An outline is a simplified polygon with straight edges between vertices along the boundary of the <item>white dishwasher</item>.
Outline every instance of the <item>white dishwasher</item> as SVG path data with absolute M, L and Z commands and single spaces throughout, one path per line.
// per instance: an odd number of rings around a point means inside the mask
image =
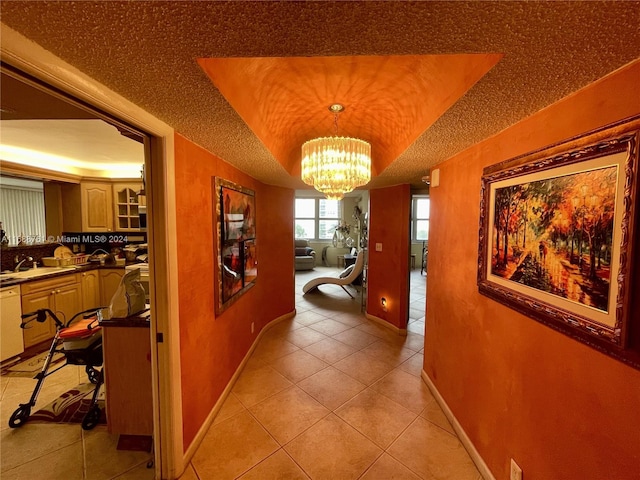
M 21 298 L 19 286 L 0 288 L 0 362 L 20 354 L 24 351 L 23 332 L 21 328 Z

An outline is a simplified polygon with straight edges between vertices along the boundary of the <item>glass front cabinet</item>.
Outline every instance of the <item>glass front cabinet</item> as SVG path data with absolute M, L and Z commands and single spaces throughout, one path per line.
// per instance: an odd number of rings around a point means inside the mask
M 113 187 L 115 207 L 115 229 L 118 231 L 140 231 L 140 224 L 139 207 L 144 204 L 144 196 L 138 195 L 142 188 L 142 184 L 125 183 L 115 183 Z

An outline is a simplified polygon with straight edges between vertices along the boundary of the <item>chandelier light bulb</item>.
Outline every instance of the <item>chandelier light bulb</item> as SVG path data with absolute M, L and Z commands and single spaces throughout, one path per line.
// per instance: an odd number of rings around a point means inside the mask
M 370 144 L 362 140 L 345 137 L 322 137 L 305 142 L 302 147 L 301 179 L 307 184 L 312 186 L 317 190 L 325 194 L 327 198 L 337 200 L 342 199 L 345 194 L 369 182 L 371 177 L 371 148 Z
M 344 195 L 369 182 L 371 178 L 371 145 L 367 142 L 359 139 L 337 136 L 321 137 L 307 141 L 302 146 L 301 179 L 307 184 L 312 186 L 332 200 L 341 200 Z M 333 104 L 328 109 L 336 115 L 335 122 L 337 131 L 337 114 L 345 109 L 341 104 Z

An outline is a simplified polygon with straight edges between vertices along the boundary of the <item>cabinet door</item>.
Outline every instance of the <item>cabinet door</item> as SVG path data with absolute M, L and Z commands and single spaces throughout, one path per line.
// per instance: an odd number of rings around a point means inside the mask
M 31 321 L 23 331 L 24 345 L 27 348 L 52 338 L 55 334 L 55 323 L 48 317 L 44 323 L 40 323 L 35 320 Z M 55 306 L 54 299 L 55 293 L 52 291 L 41 292 L 22 296 L 22 312 L 26 314 L 40 309 L 47 308 L 55 311 Z
M 116 291 L 124 274 L 124 269 L 105 269 L 100 271 L 100 278 L 101 300 L 102 306 L 109 306 L 112 298 Z
M 128 183 L 113 183 L 114 196 L 115 228 L 118 231 L 140 231 L 139 212 L 140 198 L 138 194 L 142 188 L 142 184 Z
M 81 289 L 79 284 L 73 284 L 75 285 L 66 286 L 56 289 L 55 294 L 55 309 L 58 316 L 65 324 L 76 314 L 82 310 L 82 302 Z
M 125 327 L 108 326 L 104 328 L 103 333 L 104 342 L 103 346 L 105 365 L 105 387 L 107 399 L 106 403 L 108 424 L 108 431 L 113 434 L 148 435 L 153 434 L 153 410 L 150 355 L 151 351 L 150 332 L 148 328 Z
M 113 213 L 112 208 L 113 202 L 112 185 L 105 183 L 87 183 L 81 183 L 81 199 L 82 221 L 83 231 L 88 232 L 100 232 L 113 230 Z
M 82 310 L 85 310 L 105 305 L 101 302 L 100 289 L 99 270 L 90 270 L 81 274 L 82 300 Z

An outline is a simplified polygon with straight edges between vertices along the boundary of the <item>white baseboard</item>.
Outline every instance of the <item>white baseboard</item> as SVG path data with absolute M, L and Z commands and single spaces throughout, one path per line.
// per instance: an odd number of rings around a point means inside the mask
M 191 459 L 197 450 L 215 418 L 242 372 L 247 362 L 263 335 L 273 326 L 280 322 L 293 317 L 296 315 L 296 309 L 271 321 L 263 328 L 257 336 L 219 398 L 195 436 L 193 440 L 184 454 L 183 459 L 183 469 L 186 468 Z
M 368 313 L 365 313 L 366 318 L 397 333 L 400 336 L 407 336 L 407 329 L 401 329 L 392 324 L 385 320 L 375 316 Z
M 461 442 L 469 454 L 472 460 L 485 480 L 495 480 L 495 478 L 460 424 L 432 381 L 423 369 L 420 375 L 433 395 L 449 421 Z

